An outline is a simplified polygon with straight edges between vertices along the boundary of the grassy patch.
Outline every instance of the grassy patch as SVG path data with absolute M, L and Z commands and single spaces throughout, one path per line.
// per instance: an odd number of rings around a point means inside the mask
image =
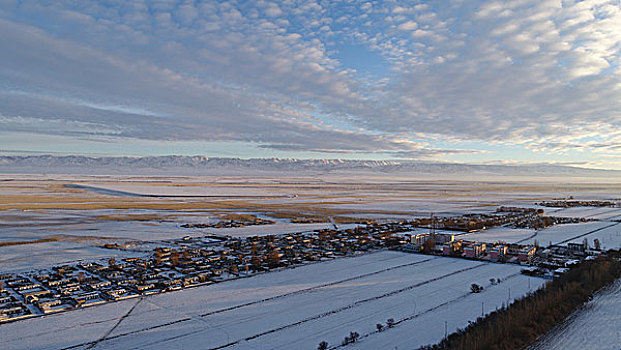
M 48 238 L 35 240 L 25 241 L 18 241 L 4 242 L 0 242 L 0 247 L 13 246 L 20 245 L 35 244 L 42 243 L 59 241 L 61 239 L 60 238 L 53 238 Z

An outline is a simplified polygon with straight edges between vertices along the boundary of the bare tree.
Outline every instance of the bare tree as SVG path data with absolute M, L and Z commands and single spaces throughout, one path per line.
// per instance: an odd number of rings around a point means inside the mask
M 162 258 L 163 254 L 162 249 L 158 247 L 159 248 L 155 248 L 154 258 L 154 262 L 155 266 L 160 266 L 162 263 Z
M 170 258 L 170 263 L 172 266 L 176 266 L 178 263 L 179 259 L 179 255 L 177 251 L 173 251 Z
M 351 332 L 350 333 L 349 338 L 351 342 L 356 342 L 359 338 L 359 333 L 358 333 L 354 331 L 353 331 Z
M 481 286 L 477 284 L 473 283 L 472 285 L 471 283 L 471 292 L 474 293 L 480 293 L 484 288 Z

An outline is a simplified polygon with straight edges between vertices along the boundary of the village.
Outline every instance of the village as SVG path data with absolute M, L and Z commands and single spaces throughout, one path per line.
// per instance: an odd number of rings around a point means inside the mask
M 248 277 L 258 273 L 387 249 L 413 253 L 438 255 L 500 263 L 522 264 L 528 267 L 523 272 L 536 276 L 551 278 L 564 272 L 569 265 L 598 252 L 588 250 L 586 244 L 569 243 L 565 246 L 551 246 L 542 249 L 536 245 L 509 244 L 501 242 L 489 243 L 460 239 L 460 235 L 489 227 L 504 225 L 539 227 L 559 223 L 584 221 L 580 219 L 543 217 L 543 212 L 520 208 L 500 207 L 495 214 L 471 214 L 458 217 L 438 218 L 432 216 L 412 221 L 367 225 L 348 229 L 339 229 L 334 223 L 334 228 L 309 232 L 254 236 L 239 238 L 209 234 L 162 241 L 149 256 L 94 261 L 35 270 L 22 273 L 0 273 L 0 322 L 7 322 L 137 297 L 206 285 L 232 279 Z

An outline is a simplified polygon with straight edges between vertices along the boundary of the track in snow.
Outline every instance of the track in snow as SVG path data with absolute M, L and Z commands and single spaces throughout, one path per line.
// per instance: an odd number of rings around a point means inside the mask
M 216 350 L 223 349 L 270 334 L 290 328 L 315 320 L 322 318 L 354 308 L 367 303 L 402 293 L 421 286 L 427 284 L 464 272 L 479 268 L 487 265 L 487 263 L 482 263 L 477 265 L 455 271 L 421 282 L 388 292 L 381 295 L 359 300 L 351 304 L 303 319 L 296 322 L 285 325 L 230 342 L 226 344 L 208 349 L 209 350 Z M 183 337 L 202 332 L 202 330 L 196 330 L 168 338 L 160 339 L 155 343 L 151 344 L 142 344 L 141 347 L 178 339 Z
M 433 257 L 428 259 L 417 261 L 410 263 L 398 265 L 372 272 L 359 275 L 345 279 L 315 286 L 254 301 L 225 308 L 199 315 L 198 317 L 202 318 L 217 314 L 234 310 L 270 301 L 306 293 L 325 288 L 357 280 L 391 271 L 416 265 L 438 259 L 440 257 Z M 145 328 L 112 336 L 108 336 L 116 326 L 103 337 L 95 341 L 82 343 L 64 348 L 60 350 L 68 350 L 78 348 L 84 346 L 92 346 L 106 340 L 111 340 L 152 330 L 194 320 L 196 316 L 191 316 Z M 192 332 L 180 335 L 164 340 L 173 340 L 180 337 L 196 333 Z M 129 314 L 129 313 L 120 318 L 119 323 Z M 132 308 L 130 312 L 134 309 Z M 229 344 L 229 346 L 234 344 Z

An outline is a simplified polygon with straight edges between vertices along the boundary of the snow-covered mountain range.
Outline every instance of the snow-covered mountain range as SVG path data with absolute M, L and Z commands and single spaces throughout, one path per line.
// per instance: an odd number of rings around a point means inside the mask
M 535 176 L 547 176 L 608 177 L 621 179 L 621 171 L 592 169 L 557 165 L 540 164 L 534 165 L 504 165 L 443 163 L 411 161 L 352 160 L 330 159 L 288 159 L 266 158 L 249 159 L 229 158 L 215 158 L 200 156 L 180 156 L 114 157 L 61 156 L 42 155 L 38 156 L 0 156 L 0 173 L 11 174 L 21 173 L 28 174 L 109 174 L 164 175 L 246 175 L 269 173 L 288 175 L 336 174 L 357 173 L 368 175 L 424 175 L 433 176 L 460 175 Z

